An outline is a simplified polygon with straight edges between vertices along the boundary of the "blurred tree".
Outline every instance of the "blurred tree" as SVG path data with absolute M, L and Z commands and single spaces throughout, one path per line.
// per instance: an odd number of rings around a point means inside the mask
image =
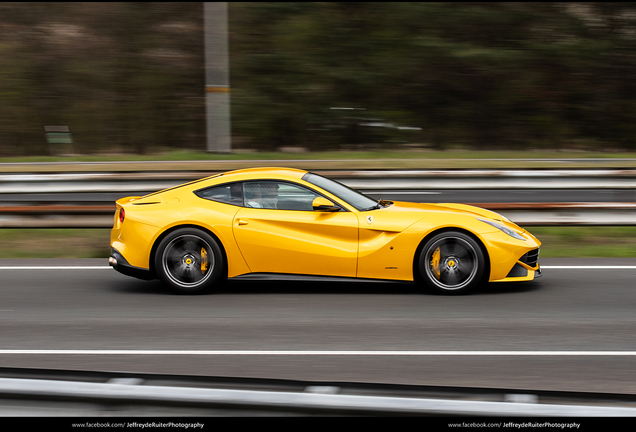
M 456 145 L 490 148 L 564 147 L 636 149 L 636 3 L 512 3 L 328 2 L 306 3 L 284 2 L 246 3 L 229 3 L 231 109 L 233 134 L 244 146 L 264 150 L 297 145 L 322 150 L 351 146 L 390 145 L 403 138 L 440 148 Z M 198 3 L 0 3 L 0 154 L 47 154 L 43 125 L 69 125 L 79 152 L 146 152 L 178 148 L 205 149 L 205 112 L 202 5 Z M 421 127 L 422 131 L 409 136 L 389 125 Z M 331 110 L 335 107 L 357 110 Z
M 42 126 L 56 124 L 69 126 L 75 141 L 74 150 L 86 153 L 119 151 L 140 153 L 165 148 L 204 149 L 204 100 L 202 5 L 198 3 L 143 3 L 0 3 L 0 64 L 4 65 L 0 70 L 0 151 L 4 154 L 48 154 Z
M 322 118 L 329 106 L 363 107 L 390 122 L 424 127 L 426 139 L 438 148 L 454 143 L 485 148 L 497 148 L 575 145 L 589 141 L 629 148 L 634 146 L 633 102 L 636 5 L 627 3 L 391 3 L 287 3 L 231 4 L 232 82 L 240 96 L 233 98 L 233 122 L 236 133 L 254 137 L 259 146 L 269 148 L 292 143 L 311 143 L 318 149 L 321 143 L 311 139 L 319 128 L 313 119 Z M 344 128 L 330 128 L 341 133 L 323 140 L 324 145 L 346 144 L 352 140 Z

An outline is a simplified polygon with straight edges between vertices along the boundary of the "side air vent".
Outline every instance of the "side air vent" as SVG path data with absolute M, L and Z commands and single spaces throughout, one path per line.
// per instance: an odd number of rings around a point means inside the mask
M 539 254 L 539 248 L 532 250 L 523 255 L 519 260 L 520 261 L 530 266 L 530 267 L 534 267 L 537 265 Z
M 524 277 L 528 275 L 528 270 L 519 264 L 518 263 L 514 265 L 512 269 L 507 276 L 508 277 Z

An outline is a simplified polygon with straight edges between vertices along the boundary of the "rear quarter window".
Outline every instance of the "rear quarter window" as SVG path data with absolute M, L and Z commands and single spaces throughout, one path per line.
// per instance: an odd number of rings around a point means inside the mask
M 239 206 L 243 206 L 243 189 L 241 183 L 232 183 L 212 187 L 195 191 L 194 194 L 201 198 L 228 204 Z

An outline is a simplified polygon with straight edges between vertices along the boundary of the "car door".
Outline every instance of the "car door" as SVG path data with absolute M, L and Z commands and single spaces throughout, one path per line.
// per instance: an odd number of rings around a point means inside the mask
M 269 180 L 247 182 L 243 183 L 245 203 L 235 216 L 233 226 L 235 239 L 244 258 L 252 272 L 264 272 L 339 276 L 356 277 L 358 241 L 358 219 L 356 215 L 344 209 L 336 212 L 314 211 L 312 207 L 313 200 L 321 195 L 310 189 L 291 182 Z

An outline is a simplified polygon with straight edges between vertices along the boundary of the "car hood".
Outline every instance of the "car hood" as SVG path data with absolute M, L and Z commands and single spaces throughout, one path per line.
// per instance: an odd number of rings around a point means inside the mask
M 478 207 L 465 204 L 447 203 L 440 203 L 438 204 L 428 204 L 429 206 L 433 206 L 440 210 L 446 211 L 450 211 L 456 213 L 466 214 L 494 220 L 500 222 L 505 222 L 509 220 L 501 215 L 495 212 L 485 209 Z
M 360 213 L 366 222 L 367 229 L 398 232 L 402 231 L 426 216 L 432 212 L 438 213 L 443 212 L 448 213 L 459 214 L 490 219 L 517 229 L 518 230 L 525 231 L 503 216 L 495 212 L 481 208 L 464 204 L 446 203 L 431 204 L 429 203 L 415 203 L 394 201 L 392 205 L 379 209 Z M 363 222 L 362 226 L 366 226 Z

